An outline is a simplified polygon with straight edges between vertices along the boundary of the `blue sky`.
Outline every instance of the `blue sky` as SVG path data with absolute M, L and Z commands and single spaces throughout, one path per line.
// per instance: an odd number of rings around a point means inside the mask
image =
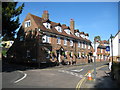
M 98 35 L 102 37 L 100 38 L 103 40 L 108 40 L 111 34 L 115 35 L 117 33 L 118 29 L 118 3 L 116 2 L 25 2 L 25 6 L 23 12 L 20 16 L 20 23 L 22 23 L 28 13 L 30 13 L 41 17 L 44 10 L 48 10 L 48 11 L 50 15 L 50 20 L 58 23 L 65 24 L 69 26 L 71 17 L 75 22 L 75 29 L 79 29 L 80 31 L 84 31 L 85 33 L 89 33 L 90 37 L 89 37 L 92 42 L 93 40 L 93 38 Z M 20 2 L 19 1 L 18 6 L 22 4 L 22 2 Z

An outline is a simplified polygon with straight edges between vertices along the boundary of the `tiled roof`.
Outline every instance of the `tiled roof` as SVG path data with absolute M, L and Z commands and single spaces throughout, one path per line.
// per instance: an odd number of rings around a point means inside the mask
M 100 43 L 107 44 L 109 44 L 109 41 L 103 40 L 104 41 L 100 41 Z
M 33 18 L 35 22 L 42 31 L 50 32 L 56 34 L 61 35 L 72 38 L 77 39 L 88 42 L 92 42 L 91 41 L 84 38 L 75 36 L 76 35 L 70 34 L 70 35 L 65 32 L 64 29 L 70 29 L 70 27 L 65 25 L 66 24 L 62 24 L 62 25 L 59 23 L 53 22 L 48 19 L 49 20 L 44 20 L 44 19 L 34 15 L 30 14 Z M 42 24 L 44 22 L 50 22 L 52 27 L 51 28 L 51 29 L 44 28 L 46 27 Z M 61 31 L 63 32 L 58 32 L 55 28 L 56 25 L 57 27 L 57 25 L 61 26 L 63 30 Z M 83 33 L 85 32 L 80 32 Z
M 84 32 L 80 32 L 80 34 L 84 34 Z
M 100 45 L 99 44 L 98 48 L 105 49 L 106 49 L 106 46 Z

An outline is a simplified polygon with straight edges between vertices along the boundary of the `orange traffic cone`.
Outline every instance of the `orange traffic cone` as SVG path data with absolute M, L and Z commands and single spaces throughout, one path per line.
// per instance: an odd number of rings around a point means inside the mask
M 88 73 L 88 80 L 92 80 L 91 72 L 89 70 Z

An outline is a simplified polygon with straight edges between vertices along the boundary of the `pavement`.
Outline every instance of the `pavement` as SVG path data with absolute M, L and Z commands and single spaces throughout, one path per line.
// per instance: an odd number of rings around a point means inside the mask
M 109 71 L 108 67 L 103 67 L 105 68 L 98 69 L 96 72 L 96 80 L 93 78 L 94 76 L 93 72 L 92 75 L 93 80 L 92 78 L 92 80 L 88 80 L 88 75 L 82 84 L 80 88 L 90 88 L 88 89 L 95 88 L 115 88 L 120 89 L 120 86 L 119 88 L 117 84 L 114 79 L 113 81 L 112 78 L 110 76 L 110 69 Z

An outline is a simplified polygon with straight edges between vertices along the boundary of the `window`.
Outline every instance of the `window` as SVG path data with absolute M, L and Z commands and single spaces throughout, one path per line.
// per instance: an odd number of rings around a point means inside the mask
M 48 29 L 50 29 L 50 25 L 51 27 L 50 23 L 47 22 L 42 24 Z
M 61 44 L 61 42 L 60 37 L 57 37 L 57 44 Z
M 78 47 L 80 47 L 80 42 L 78 42 Z
M 79 37 L 79 33 L 78 32 L 74 34 L 77 35 L 75 36 Z
M 86 43 L 84 43 L 84 48 L 86 48 Z
M 67 39 L 65 37 L 64 41 L 64 45 L 67 45 Z
M 47 50 L 46 53 L 47 53 L 46 58 L 50 58 L 50 50 Z
M 30 57 L 30 52 L 31 51 L 27 50 L 27 57 Z
M 83 48 L 83 43 L 81 43 L 81 47 Z
M 50 40 L 50 36 L 48 35 L 44 35 L 42 38 L 42 42 L 45 43 L 51 43 Z
M 54 27 L 56 28 L 58 32 L 62 32 L 62 28 L 59 26 Z
M 20 36 L 20 41 L 23 41 L 23 36 Z
M 68 29 L 63 30 L 68 34 L 70 34 L 70 30 Z
M 73 52 L 71 52 L 71 56 L 73 57 Z
M 80 59 L 81 55 L 80 51 L 79 53 L 78 51 L 78 59 Z
M 69 51 L 65 51 L 65 55 L 64 58 L 67 59 L 67 52 Z
M 73 40 L 70 40 L 70 46 L 73 46 Z
M 25 21 L 25 27 L 30 27 L 31 25 L 31 21 L 29 20 L 27 21 Z
M 90 45 L 88 45 L 88 49 L 90 49 Z
M 50 43 L 50 36 L 47 36 L 46 38 L 46 42 L 49 43 Z

